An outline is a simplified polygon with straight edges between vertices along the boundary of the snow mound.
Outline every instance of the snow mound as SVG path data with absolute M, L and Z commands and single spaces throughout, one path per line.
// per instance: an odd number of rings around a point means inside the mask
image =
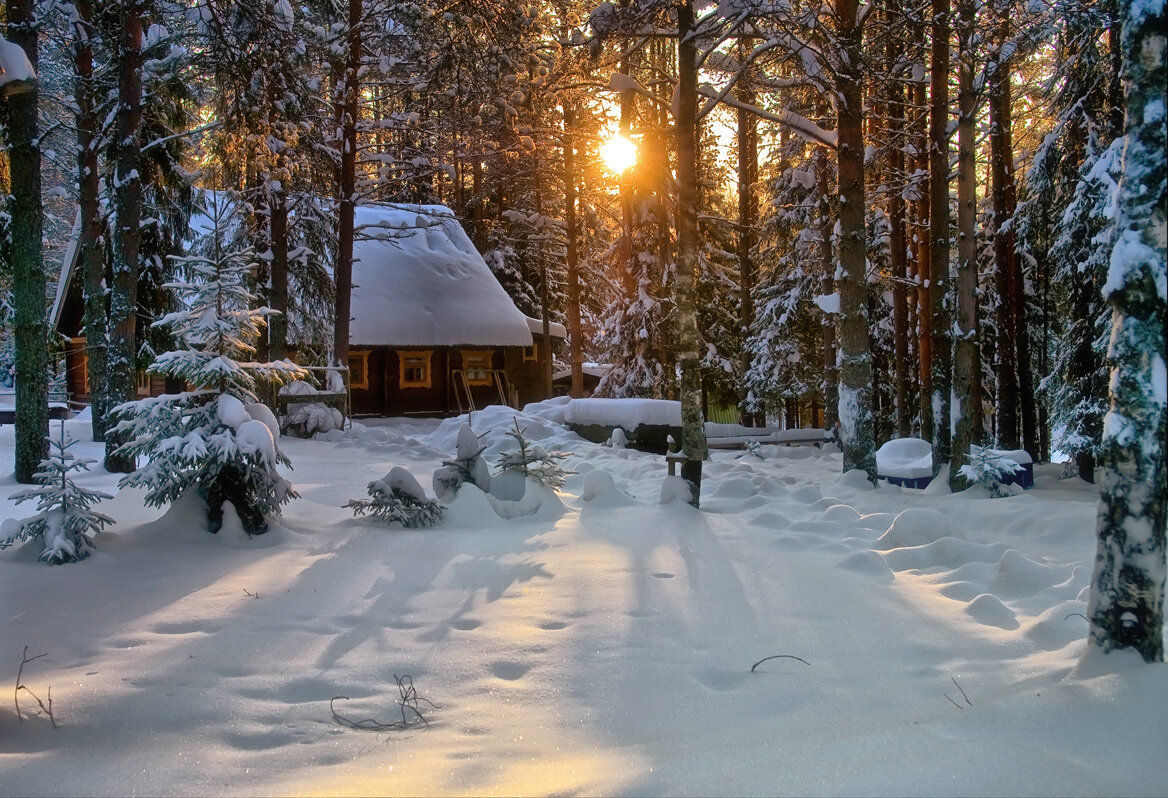
M 238 426 L 235 433 L 236 442 L 239 449 L 245 455 L 254 454 L 259 456 L 267 466 L 274 467 L 276 463 L 276 453 L 274 440 L 268 425 L 263 422 L 249 418 Z
M 615 507 L 630 506 L 637 503 L 633 498 L 622 491 L 617 487 L 611 473 L 600 469 L 594 469 L 584 472 L 579 498 L 593 508 L 602 507 Z
M 874 577 L 884 582 L 893 582 L 895 577 L 893 571 L 881 555 L 872 551 L 863 551 L 852 554 L 839 563 L 839 568 Z
M 245 409 L 251 419 L 264 423 L 268 428 L 272 436 L 273 440 L 278 441 L 280 437 L 280 429 L 278 420 L 270 408 L 262 403 L 257 402 L 246 404 Z
M 625 398 L 618 399 L 586 398 L 572 400 L 567 406 L 564 417 L 567 424 L 619 426 L 630 432 L 640 425 L 681 427 L 681 405 L 679 401 L 671 400 Z
M 674 503 L 688 503 L 692 501 L 692 492 L 689 483 L 685 480 L 678 476 L 666 476 L 661 486 L 660 499 L 660 504 L 664 505 Z
M 960 537 L 960 533 L 954 531 L 953 526 L 948 516 L 938 511 L 927 508 L 908 508 L 896 515 L 891 525 L 876 541 L 878 549 L 883 550 L 921 546 L 945 537 Z
M 965 609 L 965 613 L 981 624 L 1008 630 L 1018 629 L 1020 625 L 1013 611 L 1004 605 L 996 596 L 986 593 L 978 596 L 971 601 Z

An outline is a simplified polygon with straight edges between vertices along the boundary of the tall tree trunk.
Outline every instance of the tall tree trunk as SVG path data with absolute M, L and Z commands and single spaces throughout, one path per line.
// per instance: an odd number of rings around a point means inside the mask
M 84 324 L 91 410 L 91 427 L 94 441 L 104 443 L 111 403 L 109 399 L 107 346 L 109 309 L 105 284 L 106 272 L 105 250 L 102 239 L 105 224 L 100 203 L 100 181 L 98 139 L 101 122 L 97 109 L 96 87 L 94 83 L 92 42 L 95 36 L 91 0 L 76 0 L 74 4 L 77 14 L 74 30 L 75 97 L 78 156 L 79 215 L 81 220 L 78 245 L 78 266 L 83 281 L 85 304 Z
M 41 162 L 38 123 L 38 90 L 35 85 L 28 90 L 9 96 L 9 162 L 11 182 L 10 217 L 10 253 L 13 278 L 16 390 L 15 435 L 15 477 L 19 483 L 33 483 L 40 462 L 48 456 L 48 329 L 45 296 L 46 277 L 42 248 Z M 34 70 L 38 68 L 38 41 L 34 0 L 7 0 L 8 38 L 23 50 Z
M 288 254 L 289 250 L 288 227 L 289 215 L 286 190 L 282 187 L 269 193 L 269 233 L 272 256 L 270 263 L 270 307 L 278 313 L 268 319 L 268 357 L 270 361 L 282 360 L 287 356 L 288 314 Z
M 682 0 L 678 7 L 678 87 L 676 117 L 678 201 L 676 302 L 679 331 L 679 362 L 681 373 L 682 448 L 688 459 L 682 464 L 682 477 L 691 484 L 693 506 L 700 506 L 702 464 L 708 453 L 701 407 L 700 344 L 695 305 L 698 247 L 697 208 L 698 194 L 697 175 L 697 87 L 698 71 L 696 46 L 689 36 L 694 20 L 693 0 Z
M 754 262 L 755 232 L 759 212 L 757 194 L 755 185 L 758 179 L 757 116 L 740 107 L 737 112 L 738 165 L 738 237 L 737 241 L 739 274 L 739 324 L 742 340 L 740 363 L 740 420 L 743 425 L 753 426 L 757 413 L 747 409 L 748 397 L 746 378 L 752 367 L 751 353 L 745 345 L 755 322 L 754 294 L 757 268 Z M 753 105 L 755 97 L 748 81 L 744 79 L 740 84 L 738 99 L 744 104 Z M 740 43 L 740 57 L 744 56 L 746 44 Z
M 341 148 L 338 181 L 338 241 L 334 273 L 334 282 L 336 293 L 336 310 L 334 322 L 334 365 L 346 366 L 348 361 L 353 259 L 355 236 L 357 141 L 357 129 L 360 115 L 359 74 L 362 57 L 361 25 L 363 14 L 363 0 L 348 0 L 347 52 L 341 85 L 338 89 L 336 116 Z
M 840 433 L 844 470 L 857 469 L 865 471 L 872 482 L 876 480 L 873 422 L 871 408 L 871 358 L 867 304 L 866 249 L 863 121 L 863 33 L 857 17 L 858 0 L 838 0 L 836 6 L 842 62 L 845 66 L 838 71 L 836 89 L 840 97 L 838 127 L 838 174 L 840 243 L 838 289 L 840 296 L 840 396 L 839 401 Z
M 950 0 L 933 0 L 932 11 L 931 90 L 929 169 L 930 177 L 930 303 L 931 329 L 930 407 L 925 411 L 931 413 L 933 422 L 933 462 L 935 471 L 949 461 L 951 449 L 951 416 L 950 397 L 952 380 L 951 321 L 947 304 L 950 287 L 950 264 L 948 88 L 950 56 Z
M 889 198 L 890 238 L 890 256 L 892 275 L 894 357 L 896 416 L 896 437 L 907 437 L 911 435 L 910 398 L 910 356 L 908 338 L 908 316 L 906 280 L 907 273 L 906 248 L 908 244 L 906 234 L 906 206 L 902 189 L 899 184 Z M 902 131 L 904 127 L 904 90 L 899 82 L 888 81 L 888 120 L 891 131 Z M 892 147 L 889 167 L 898 185 L 905 176 L 905 159 L 902 145 Z M 886 49 L 889 63 L 895 63 L 901 58 L 902 46 L 898 37 L 890 36 L 887 40 Z M 886 12 L 889 24 L 893 21 L 890 7 Z
M 143 88 L 142 84 L 143 4 L 140 0 L 127 0 L 121 12 L 118 53 L 118 103 L 115 122 L 114 213 L 112 280 L 110 296 L 110 316 L 108 377 L 111 401 L 121 402 L 136 399 L 137 296 L 142 195 L 140 169 Z M 125 436 L 106 434 L 105 468 L 112 472 L 130 473 L 135 467 L 134 458 L 118 452 Z
M 575 110 L 570 102 L 565 102 L 563 107 L 564 133 L 563 153 L 565 213 L 566 254 L 568 302 L 568 332 L 570 340 L 571 396 L 575 398 L 583 397 L 582 338 L 580 300 L 580 281 L 578 264 L 577 195 L 577 182 L 574 135 L 575 123 Z
M 931 272 L 931 238 L 929 162 L 929 143 L 927 125 L 927 80 L 923 78 L 913 84 L 913 109 L 919 120 L 914 126 L 916 150 L 914 161 L 917 174 L 922 176 L 915 208 L 916 223 L 915 234 L 917 298 L 917 342 L 919 378 L 918 400 L 921 437 L 932 442 L 934 437 L 932 406 L 932 306 L 930 294 Z M 925 47 L 926 24 L 917 21 L 914 25 L 914 37 L 921 48 Z
M 1115 246 L 1104 291 L 1113 309 L 1111 342 L 1109 348 L 1111 408 L 1104 426 L 1101 458 L 1103 467 L 1097 525 L 1098 547 L 1088 608 L 1091 643 L 1105 652 L 1118 648 L 1134 648 L 1148 662 L 1163 660 L 1166 534 L 1168 523 L 1168 408 L 1165 401 L 1164 353 L 1168 344 L 1168 305 L 1165 298 L 1165 263 L 1168 259 L 1168 168 L 1164 159 L 1168 143 L 1162 112 L 1159 116 L 1148 110 L 1162 107 L 1168 92 L 1168 17 L 1162 4 L 1122 4 L 1126 119 L 1122 176 L 1116 195 L 1117 210 Z
M 958 266 L 956 292 L 956 336 L 953 349 L 954 434 L 950 464 L 949 485 L 955 490 L 965 487 L 966 482 L 958 470 L 968 462 L 969 445 L 981 442 L 983 426 L 981 407 L 980 358 L 978 338 L 976 214 L 977 210 L 976 135 L 975 54 L 973 50 L 973 36 L 976 22 L 974 0 L 958 0 L 959 23 L 958 170 Z
M 997 427 L 996 438 L 1000 447 L 1016 450 L 1019 446 L 1018 404 L 1019 400 L 1017 350 L 1016 341 L 1018 310 L 1014 305 L 1017 295 L 1013 285 L 1016 271 L 1012 261 L 1016 256 L 1013 231 L 1008 224 L 1013 213 L 1008 200 L 1009 169 L 1013 158 L 1008 133 L 1008 105 L 1009 65 L 1000 61 L 991 73 L 989 87 L 991 160 L 990 167 L 994 224 L 994 257 L 999 304 L 997 310 L 997 378 L 998 388 L 996 404 Z
M 832 234 L 835 221 L 832 211 L 835 205 L 827 165 L 827 155 L 819 149 L 814 156 L 817 167 L 818 218 L 816 223 L 819 237 L 819 260 L 822 273 L 819 292 L 824 295 L 833 295 L 837 289 L 834 278 L 835 266 L 833 255 Z M 838 341 L 837 329 L 839 322 L 839 314 L 823 312 L 820 319 L 824 361 L 823 368 L 824 428 L 838 435 L 840 412 Z

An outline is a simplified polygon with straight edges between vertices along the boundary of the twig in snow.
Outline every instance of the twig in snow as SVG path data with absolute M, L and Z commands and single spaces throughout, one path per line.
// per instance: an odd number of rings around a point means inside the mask
M 429 723 L 422 713 L 419 702 L 423 702 L 435 710 L 440 708 L 428 699 L 418 694 L 409 675 L 398 677 L 395 673 L 394 678 L 397 684 L 400 696 L 396 703 L 399 705 L 402 717 L 401 721 L 385 722 L 370 718 L 357 721 L 338 713 L 334 706 L 335 700 L 350 700 L 345 696 L 335 696 L 330 701 L 330 711 L 333 718 L 340 725 L 359 730 L 377 731 L 398 730 L 405 729 L 419 721 L 428 727 Z
M 259 599 L 260 595 L 258 591 L 256 593 L 252 593 L 246 589 L 243 589 L 244 594 L 254 599 Z
M 951 697 L 947 694 L 944 696 L 956 707 L 960 710 L 964 712 L 964 708 L 959 704 Z
M 960 692 L 967 705 L 973 707 L 972 703 L 968 697 L 963 689 L 957 681 L 955 677 L 950 677 L 954 684 Z
M 57 728 L 52 711 L 51 686 L 47 690 L 47 705 L 34 693 L 26 686 L 22 682 L 23 666 L 47 655 L 47 652 L 30 658 L 27 654 L 28 647 L 24 646 L 22 661 L 18 669 L 18 673 L 14 690 L 14 702 L 18 719 L 23 723 L 23 719 L 19 703 L 19 695 L 21 690 L 27 692 L 37 703 L 43 713 L 49 718 L 53 728 Z
M 1064 621 L 1072 617 L 1076 616 L 1080 617 L 1089 622 L 1089 619 L 1084 614 L 1075 612 L 1076 613 L 1071 613 L 1064 617 Z
M 779 654 L 781 655 L 774 655 L 766 657 L 752 665 L 751 672 L 753 673 L 759 665 L 769 660 L 780 658 L 787 658 L 796 660 L 801 662 L 805 665 L 810 665 L 810 663 L 800 657 L 793 655 Z

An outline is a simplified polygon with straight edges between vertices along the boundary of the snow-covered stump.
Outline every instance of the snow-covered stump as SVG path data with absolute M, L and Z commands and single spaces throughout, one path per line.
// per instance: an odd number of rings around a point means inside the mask
M 1168 176 L 1165 96 L 1168 92 L 1168 20 L 1163 3 L 1121 3 L 1123 68 L 1126 102 L 1123 173 L 1116 197 L 1116 236 L 1104 294 L 1114 309 L 1109 350 L 1111 408 L 1104 421 L 1101 461 L 1103 467 L 1097 525 L 1098 545 L 1088 610 L 1091 643 L 1104 652 L 1119 648 L 1134 648 L 1147 661 L 1162 661 L 1166 567 L 1166 524 L 1168 520 L 1168 465 L 1165 448 L 1168 437 L 1168 391 L 1165 361 L 1165 326 L 1168 321 L 1168 240 Z

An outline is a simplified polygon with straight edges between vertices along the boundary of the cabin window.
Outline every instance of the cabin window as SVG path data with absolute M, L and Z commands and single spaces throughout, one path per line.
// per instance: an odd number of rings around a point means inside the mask
M 350 389 L 369 390 L 369 376 L 368 363 L 370 354 L 370 350 L 349 350 L 347 362 L 350 374 Z
M 399 385 L 403 388 L 432 388 L 432 375 L 431 362 L 432 350 L 422 351 L 399 351 Z
M 538 343 L 534 343 L 530 346 L 523 348 L 523 361 L 526 362 L 538 361 Z
M 473 385 L 493 385 L 493 350 L 461 350 L 463 368 L 468 384 Z

